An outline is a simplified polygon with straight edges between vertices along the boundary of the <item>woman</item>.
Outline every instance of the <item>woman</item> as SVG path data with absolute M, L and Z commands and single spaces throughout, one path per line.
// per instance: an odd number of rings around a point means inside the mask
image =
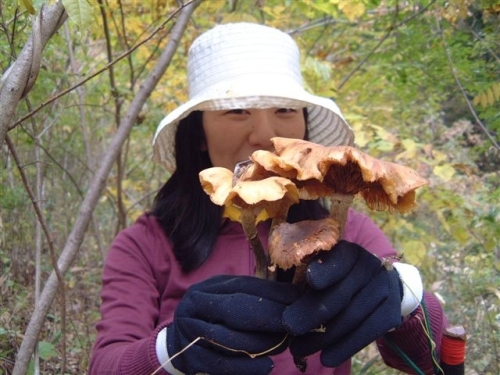
M 116 237 L 109 251 L 103 274 L 101 318 L 88 374 L 208 373 L 213 374 L 350 374 L 350 357 L 375 339 L 386 364 L 410 372 L 415 365 L 424 373 L 431 374 L 438 357 L 440 340 L 446 321 L 441 307 L 434 296 L 422 290 L 422 283 L 416 267 L 396 262 L 393 267 L 383 267 L 379 258 L 394 258 L 396 253 L 383 233 L 364 215 L 350 210 L 342 241 L 331 251 L 320 253 L 308 270 L 308 286 L 304 292 L 290 283 L 294 271 L 278 271 L 277 282 L 252 277 L 256 263 L 240 224 L 222 219 L 222 208 L 213 204 L 201 188 L 198 172 L 215 165 L 233 170 L 237 163 L 246 160 L 256 149 L 272 150 L 271 137 L 303 138 L 327 146 L 353 144 L 353 133 L 334 102 L 308 93 L 302 87 L 298 47 L 289 36 L 275 29 L 255 24 L 239 23 L 218 26 L 199 37 L 190 49 L 188 61 L 189 101 L 170 113 L 159 125 L 154 142 L 154 159 L 163 163 L 172 175 L 157 195 L 153 209 Z M 318 201 L 302 201 L 290 209 L 288 222 L 323 218 L 327 213 Z M 258 227 L 262 242 L 267 245 L 269 222 Z M 427 316 L 431 327 L 432 337 L 422 328 Z M 402 360 L 394 349 L 404 351 L 409 360 Z

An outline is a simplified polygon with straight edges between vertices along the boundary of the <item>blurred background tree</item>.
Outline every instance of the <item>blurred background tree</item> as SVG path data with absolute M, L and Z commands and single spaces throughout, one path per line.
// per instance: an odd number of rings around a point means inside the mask
M 357 147 L 377 157 L 411 166 L 431 183 L 419 192 L 417 211 L 406 215 L 369 212 L 403 253 L 406 260 L 419 266 L 427 288 L 440 296 L 451 323 L 464 325 L 469 334 L 466 368 L 470 374 L 497 374 L 500 370 L 500 224 L 500 68 L 500 1 L 496 0 L 385 0 L 204 0 L 193 12 L 169 67 L 141 107 L 103 185 L 88 228 L 69 270 L 60 275 L 62 285 L 44 320 L 39 338 L 38 361 L 32 361 L 29 372 L 85 374 L 98 314 L 101 269 L 107 246 L 119 230 L 130 224 L 152 204 L 153 196 L 169 175 L 150 161 L 152 136 L 161 118 L 187 98 L 184 73 L 188 48 L 198 35 L 218 23 L 242 21 L 262 23 L 288 31 L 302 49 L 303 73 L 309 90 L 335 99 L 356 133 Z M 5 132 L 8 141 L 1 143 L 0 204 L 0 374 L 11 372 L 36 300 L 78 220 L 79 211 L 116 134 L 171 37 L 180 2 L 172 0 L 133 1 L 67 0 L 62 2 L 69 17 L 45 45 L 34 85 L 18 104 Z M 0 39 L 1 99 L 10 68 L 36 30 L 33 21 L 50 1 L 19 0 L 0 3 Z M 355 356 L 355 373 L 389 373 L 372 347 Z M 33 197 L 45 222 L 45 229 L 35 214 Z

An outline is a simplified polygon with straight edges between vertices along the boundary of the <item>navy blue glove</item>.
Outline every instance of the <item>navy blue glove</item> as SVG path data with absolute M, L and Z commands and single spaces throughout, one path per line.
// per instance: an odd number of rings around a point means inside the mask
M 398 273 L 395 269 L 388 270 L 377 257 L 358 245 L 341 240 L 333 249 L 327 252 L 320 252 L 310 263 L 307 269 L 307 279 L 309 287 L 301 298 L 286 308 L 283 317 L 283 323 L 292 336 L 290 349 L 295 358 L 302 358 L 321 350 L 321 363 L 329 368 L 338 366 L 369 344 L 393 328 L 400 326 L 402 322 L 401 312 L 402 286 Z
M 236 374 L 263 375 L 271 372 L 273 363 L 269 356 L 283 352 L 288 346 L 287 334 L 281 320 L 285 308 L 300 296 L 298 288 L 288 283 L 283 283 L 246 276 L 228 276 L 224 275 L 210 278 L 189 288 L 176 309 L 173 324 L 167 328 L 167 350 L 171 358 L 186 348 L 199 337 L 204 338 L 171 360 L 173 366 L 186 374 L 207 373 L 212 375 L 221 374 Z M 249 355 L 259 354 L 253 358 Z

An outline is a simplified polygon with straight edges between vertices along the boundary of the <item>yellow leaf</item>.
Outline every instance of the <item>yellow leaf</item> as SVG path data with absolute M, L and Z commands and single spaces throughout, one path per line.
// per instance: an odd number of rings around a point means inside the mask
M 414 240 L 405 241 L 402 246 L 403 246 L 404 260 L 410 264 L 417 265 L 424 263 L 427 257 L 427 247 L 422 242 Z
M 496 100 L 500 100 L 500 82 L 497 82 L 493 84 L 491 88 L 492 88 L 494 95 L 496 99 Z
M 488 238 L 484 243 L 483 245 L 486 250 L 490 252 L 494 252 L 492 251 L 496 248 L 497 242 L 496 240 L 492 238 Z
M 463 227 L 456 225 L 451 228 L 451 232 L 450 232 L 454 239 L 458 242 L 463 245 L 467 243 L 469 240 L 469 233 Z
M 240 22 L 244 22 L 257 23 L 258 21 L 257 19 L 250 14 L 246 13 L 242 13 L 234 12 L 223 15 L 223 19 L 222 23 Z
M 490 87 L 486 92 L 487 97 L 487 101 L 489 105 L 493 105 L 495 101 L 494 93 L 492 89 L 492 87 Z
M 475 106 L 479 105 L 480 101 L 480 95 L 478 95 L 473 98 L 473 103 Z
M 443 164 L 445 165 L 436 166 L 433 168 L 433 172 L 436 176 L 440 177 L 443 181 L 447 182 L 451 180 L 455 173 L 455 169 L 449 164 Z
M 444 153 L 434 149 L 432 151 L 432 155 L 435 161 L 441 162 L 447 160 L 448 156 Z
M 405 151 L 401 153 L 396 156 L 396 160 L 403 159 L 412 159 L 416 157 L 418 150 L 418 145 L 414 140 L 410 139 L 404 139 L 400 142 L 405 149 Z
M 339 3 L 343 0 L 334 0 L 324 1 L 312 0 L 308 0 L 304 2 L 311 7 L 322 12 L 327 14 L 333 17 L 338 17 L 338 13 Z
M 353 113 L 347 113 L 346 117 L 354 132 L 356 136 L 356 145 L 361 148 L 365 147 L 368 143 L 372 140 L 373 136 L 369 125 L 366 124 L 366 120 L 364 116 L 360 116 Z
M 340 10 L 342 10 L 346 16 L 351 22 L 354 21 L 365 13 L 365 6 L 362 1 L 358 0 L 343 0 L 339 2 L 339 6 Z
M 376 135 L 381 138 L 381 139 L 390 141 L 394 143 L 397 141 L 396 137 L 391 133 L 384 128 L 380 126 L 371 124 L 373 125 L 370 126 L 375 130 Z
M 130 221 L 135 222 L 143 213 L 143 211 L 139 209 L 134 209 L 130 211 L 129 210 L 128 217 L 132 220 Z
M 488 99 L 487 95 L 483 92 L 484 93 L 480 94 L 479 101 L 480 101 L 480 105 L 483 107 L 487 107 L 488 105 Z
M 35 15 L 36 11 L 31 0 L 19 0 L 18 3 L 20 6 L 24 6 L 30 15 Z

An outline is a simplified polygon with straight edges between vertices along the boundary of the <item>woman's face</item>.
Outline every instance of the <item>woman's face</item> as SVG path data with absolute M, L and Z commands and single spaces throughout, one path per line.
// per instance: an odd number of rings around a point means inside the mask
M 272 108 L 265 109 L 239 109 L 203 112 L 203 126 L 206 142 L 203 149 L 208 151 L 213 166 L 224 167 L 233 171 L 236 164 L 249 159 L 250 155 L 257 150 L 264 150 L 273 151 L 271 137 L 280 137 L 304 139 L 306 130 L 305 120 L 302 109 Z

